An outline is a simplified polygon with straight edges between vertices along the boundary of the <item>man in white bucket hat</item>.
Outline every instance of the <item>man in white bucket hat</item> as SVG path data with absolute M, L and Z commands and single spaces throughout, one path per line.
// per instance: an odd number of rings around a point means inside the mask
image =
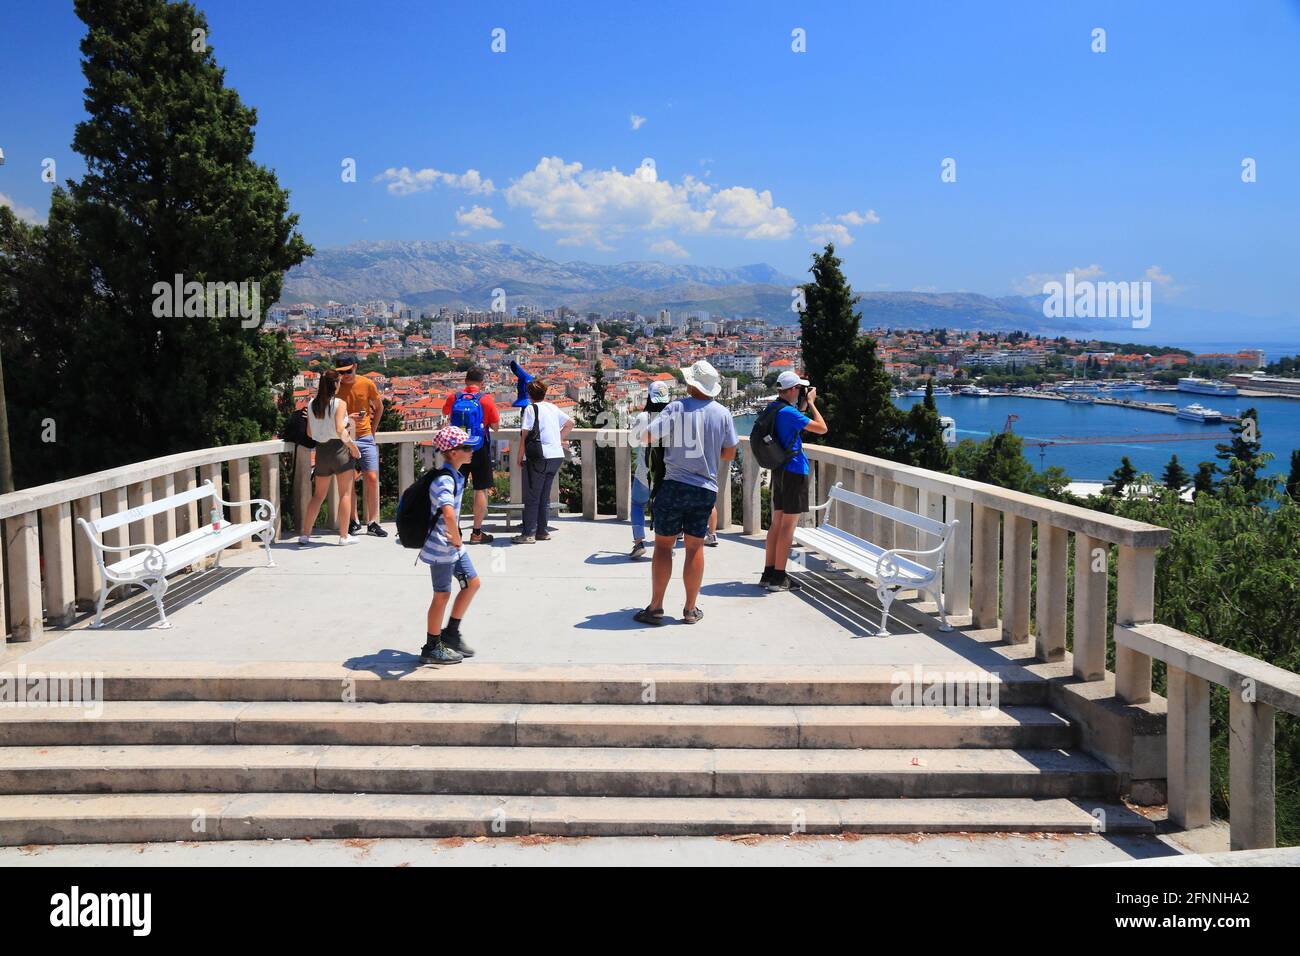
M 633 429 L 632 442 L 642 446 L 647 439 L 661 442 L 665 450 L 665 477 L 654 498 L 654 551 L 652 565 L 652 599 L 650 605 L 635 615 L 636 621 L 657 626 L 664 623 L 663 601 L 672 572 L 672 552 L 679 533 L 684 535 L 686 557 L 683 573 L 686 596 L 681 622 L 694 625 L 704 615 L 696 604 L 704 572 L 703 548 L 721 484 L 724 493 L 731 493 L 727 476 L 738 442 L 732 415 L 713 400 L 722 390 L 721 375 L 706 361 L 699 361 L 682 371 L 689 397 L 669 403 L 657 419 L 643 429 Z

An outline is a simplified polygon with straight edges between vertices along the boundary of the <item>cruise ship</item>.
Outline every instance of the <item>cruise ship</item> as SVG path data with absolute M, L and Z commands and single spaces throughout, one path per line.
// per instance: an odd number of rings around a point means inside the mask
M 1196 403 L 1179 409 L 1176 417 L 1183 420 L 1192 421 L 1201 423 L 1214 424 L 1221 422 L 1223 416 L 1220 411 L 1204 407 Z
M 1096 383 L 1084 381 L 1072 380 L 1073 381 L 1061 382 L 1055 386 L 1055 390 L 1060 394 L 1068 395 L 1075 394 L 1083 394 L 1094 395 L 1100 390 Z
M 1118 394 L 1131 393 L 1145 391 L 1145 387 L 1141 382 L 1127 381 L 1104 382 L 1101 387 L 1102 394 Z
M 1178 380 L 1177 387 L 1179 391 L 1201 394 L 1220 396 L 1236 396 L 1238 391 L 1236 386 L 1226 382 L 1204 379 L 1188 376 Z

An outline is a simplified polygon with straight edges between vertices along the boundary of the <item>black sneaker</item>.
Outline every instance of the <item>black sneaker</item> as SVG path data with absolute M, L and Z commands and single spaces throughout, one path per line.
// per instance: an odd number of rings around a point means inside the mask
M 348 533 L 349 536 L 354 536 L 358 534 L 362 528 L 360 522 L 353 519 L 349 520 Z
M 802 589 L 802 585 L 797 581 L 789 576 L 786 572 L 781 571 L 775 573 L 773 577 L 767 584 L 767 590 L 772 592 L 779 591 L 797 591 Z
M 475 651 L 465 643 L 462 635 L 457 632 L 445 632 L 442 638 L 442 644 L 446 647 L 466 658 L 475 656 Z
M 772 582 L 776 572 L 773 568 L 772 570 L 765 569 L 762 573 L 760 578 L 759 585 L 765 587 Z
M 469 539 L 469 544 L 490 544 L 494 539 L 493 535 L 479 529 L 473 531 Z
M 377 521 L 369 524 L 367 528 L 368 533 L 372 536 L 383 538 L 388 536 L 388 531 L 387 533 Z
M 452 664 L 461 662 L 464 657 L 461 653 L 449 647 L 444 642 L 440 641 L 432 646 L 426 644 L 422 649 L 420 657 L 420 664 Z

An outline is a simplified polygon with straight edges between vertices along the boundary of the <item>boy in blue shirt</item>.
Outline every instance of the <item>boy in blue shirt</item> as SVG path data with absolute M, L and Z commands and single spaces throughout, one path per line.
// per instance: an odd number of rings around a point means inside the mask
M 439 430 L 433 440 L 435 448 L 442 453 L 444 463 L 451 473 L 438 475 L 430 485 L 430 506 L 434 519 L 418 558 L 430 566 L 434 594 L 428 609 L 426 641 L 420 656 L 421 664 L 452 664 L 474 655 L 474 651 L 464 642 L 460 632 L 460 624 L 480 586 L 480 580 L 465 549 L 459 526 L 459 520 L 466 478 L 459 471 L 470 460 L 483 438 L 472 437 L 463 429 L 448 425 Z M 443 628 L 443 616 L 449 601 L 453 575 L 461 587 L 452 605 L 449 622 Z
M 778 403 L 782 403 L 774 424 L 775 437 L 782 448 L 795 453 L 783 468 L 773 470 L 771 482 L 772 520 L 766 539 L 765 566 L 760 582 L 769 592 L 795 590 L 801 586 L 787 575 L 786 566 L 799 517 L 809 509 L 808 477 L 810 465 L 802 450 L 802 432 L 823 436 L 827 431 L 827 426 L 815 405 L 816 389 L 810 387 L 806 394 L 806 415 L 796 404 L 801 389 L 810 384 L 792 371 L 784 371 L 777 379 Z

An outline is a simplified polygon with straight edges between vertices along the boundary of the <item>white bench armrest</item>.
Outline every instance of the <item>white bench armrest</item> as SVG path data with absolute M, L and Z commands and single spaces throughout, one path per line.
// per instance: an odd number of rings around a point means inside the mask
M 106 566 L 102 559 L 102 552 L 125 552 L 143 550 L 150 552 L 143 562 L 143 570 L 155 573 L 160 572 L 165 568 L 166 558 L 163 552 L 156 545 L 143 543 L 139 544 L 132 544 L 120 547 L 109 546 L 97 540 L 92 535 L 92 541 L 101 552 L 100 563 L 107 574 L 112 575 L 111 569 Z
M 273 523 L 276 515 L 276 508 L 269 500 L 257 498 L 239 502 L 227 501 L 221 497 L 218 491 L 214 495 L 217 502 L 223 507 L 258 506 L 253 515 L 254 520 Z

